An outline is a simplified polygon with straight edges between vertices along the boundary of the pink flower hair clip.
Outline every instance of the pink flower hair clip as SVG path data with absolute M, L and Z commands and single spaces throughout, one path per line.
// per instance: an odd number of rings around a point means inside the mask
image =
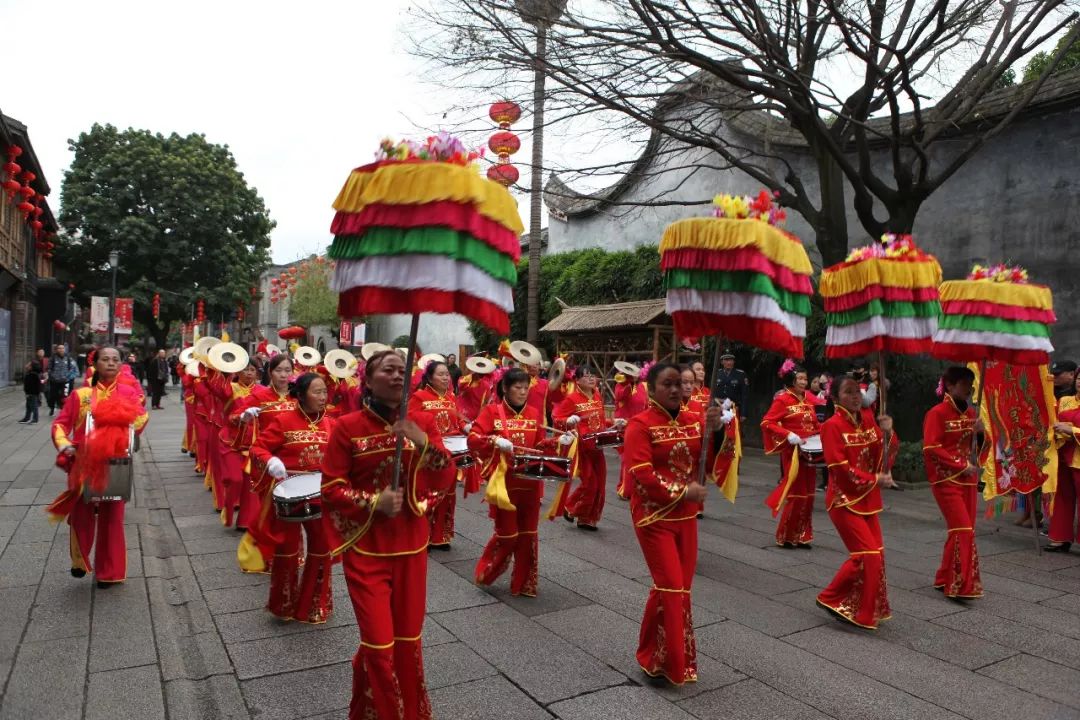
M 790 359 L 786 359 L 779 369 L 778 376 L 782 378 L 796 368 L 796 364 L 794 360 L 789 358 Z

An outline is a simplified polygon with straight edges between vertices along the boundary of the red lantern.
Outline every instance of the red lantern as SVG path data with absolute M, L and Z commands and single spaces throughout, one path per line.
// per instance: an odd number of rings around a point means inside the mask
M 32 204 L 24 200 L 16 205 L 17 209 L 21 211 L 23 214 L 24 221 L 32 211 L 34 207 Z
M 250 296 L 253 298 L 257 296 L 258 292 L 258 290 L 256 286 L 251 286 L 249 289 Z
M 491 105 L 489 109 L 489 117 L 501 127 L 504 129 L 521 118 L 521 107 L 512 101 L 500 101 Z
M 40 220 L 34 219 L 36 220 L 31 221 L 30 225 L 35 235 L 35 236 L 40 233 L 44 226 Z
M 67 325 L 61 320 L 57 319 L 58 320 L 54 320 L 53 326 L 57 331 L 62 332 L 67 329 Z
M 13 199 L 15 195 L 21 187 L 21 184 L 16 180 L 10 179 L 0 184 L 7 193 L 9 200 Z
M 288 273 L 293 276 L 295 276 L 296 275 L 298 271 L 297 267 L 294 266 L 289 268 Z
M 160 293 L 155 293 L 153 297 L 152 304 L 152 315 L 155 320 L 159 319 L 160 315 Z
M 508 187 L 516 183 L 519 178 L 519 172 L 514 165 L 508 163 L 504 164 L 498 164 L 490 166 L 487 171 L 487 178 Z
M 502 159 L 517 152 L 520 148 L 521 143 L 518 137 L 514 133 L 505 130 L 494 133 L 491 137 L 488 144 L 490 149 Z
M 3 169 L 10 178 L 16 178 L 22 170 L 21 166 L 13 160 L 11 160 L 3 165 Z

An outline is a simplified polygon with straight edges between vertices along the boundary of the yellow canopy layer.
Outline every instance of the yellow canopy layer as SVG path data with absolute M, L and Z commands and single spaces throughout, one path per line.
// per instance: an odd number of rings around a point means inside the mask
M 1048 287 L 1040 285 L 995 282 L 987 280 L 955 280 L 942 283 L 939 290 L 941 302 L 958 301 L 978 301 L 1044 310 L 1053 310 L 1052 293 Z
M 480 176 L 474 168 L 439 162 L 390 163 L 371 171 L 353 170 L 333 204 L 334 210 L 355 213 L 372 204 L 417 205 L 441 201 L 450 201 L 474 205 L 480 214 L 498 223 L 518 235 L 524 232 L 516 203 L 506 188 Z
M 874 285 L 902 288 L 935 288 L 942 283 L 942 272 L 937 260 L 906 261 L 877 258 L 871 258 L 836 267 L 824 269 L 821 275 L 819 290 L 823 297 L 836 297 L 864 290 L 869 286 Z
M 812 274 L 813 270 L 805 249 L 797 238 L 763 221 L 758 220 L 699 217 L 676 221 L 666 228 L 659 247 L 660 253 L 680 249 L 695 249 L 721 251 L 748 248 L 755 248 L 774 263 L 786 267 L 796 273 L 806 275 Z

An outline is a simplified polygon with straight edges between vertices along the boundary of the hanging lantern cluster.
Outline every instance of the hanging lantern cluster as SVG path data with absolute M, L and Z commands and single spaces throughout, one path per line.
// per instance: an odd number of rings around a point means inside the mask
M 6 151 L 7 161 L 3 166 L 3 180 L 0 184 L 0 188 L 7 194 L 8 199 L 22 214 L 32 231 L 36 246 L 47 258 L 51 258 L 55 245 L 52 241 L 54 234 L 43 238 L 44 222 L 40 219 L 44 213 L 43 203 L 46 197 L 33 189 L 32 184 L 37 178 L 37 174 L 29 170 L 24 170 L 17 160 L 23 153 L 23 149 L 16 145 L 9 145 Z
M 54 256 L 56 233 L 50 233 L 42 235 L 39 233 L 38 239 L 36 240 L 35 245 L 36 249 L 47 259 L 51 259 Z
M 246 311 L 244 306 L 241 302 L 237 307 L 236 314 L 236 319 L 238 323 L 243 323 L 245 319 L 246 315 Z
M 155 320 L 158 320 L 160 317 L 160 293 L 155 293 L 152 300 L 152 315 Z
M 14 197 L 21 187 L 18 177 L 22 171 L 22 167 L 15 161 L 23 152 L 22 148 L 16 145 L 12 145 L 7 148 L 7 153 L 8 161 L 3 166 L 3 170 L 5 174 L 6 178 L 0 185 L 7 194 L 9 201 L 14 202 Z
M 270 278 L 270 303 L 275 304 L 293 296 L 300 281 L 311 279 L 321 279 L 329 285 L 330 275 L 335 265 L 324 256 L 318 256 L 313 259 L 304 261 L 281 272 L 278 276 Z
M 510 125 L 520 119 L 522 108 L 512 101 L 500 101 L 491 105 L 489 109 L 489 115 L 493 121 L 497 123 L 500 130 L 494 133 L 489 140 L 488 147 L 498 156 L 499 161 L 488 168 L 487 173 L 487 178 L 508 187 L 517 182 L 520 176 L 518 169 L 509 160 L 510 156 L 518 151 L 521 145 L 520 140 L 516 134 L 509 131 Z
M 196 303 L 196 313 L 195 324 L 200 325 L 205 322 L 206 317 L 205 314 L 205 305 L 204 300 L 200 299 Z

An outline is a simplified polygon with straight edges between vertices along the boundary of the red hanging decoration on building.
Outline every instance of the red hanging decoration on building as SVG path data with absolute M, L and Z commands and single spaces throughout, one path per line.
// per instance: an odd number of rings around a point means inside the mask
M 155 293 L 153 297 L 152 304 L 152 314 L 154 319 L 157 320 L 160 318 L 160 293 Z
M 499 157 L 499 162 L 489 167 L 487 171 L 488 179 L 508 187 L 518 181 L 520 175 L 516 167 L 510 163 L 509 157 L 520 149 L 521 144 L 518 136 L 508 130 L 510 125 L 520 119 L 522 109 L 517 104 L 510 101 L 501 101 L 491 105 L 489 109 L 489 117 L 499 125 L 500 130 L 492 135 L 487 146 Z
M 23 152 L 21 147 L 14 145 L 10 145 L 7 149 L 8 162 L 3 165 L 3 169 L 7 177 L 0 186 L 7 193 L 9 200 L 13 201 L 15 195 L 21 186 L 18 177 L 23 168 L 15 161 Z
M 243 323 L 246 316 L 245 309 L 242 303 L 237 306 L 236 318 L 238 323 Z

